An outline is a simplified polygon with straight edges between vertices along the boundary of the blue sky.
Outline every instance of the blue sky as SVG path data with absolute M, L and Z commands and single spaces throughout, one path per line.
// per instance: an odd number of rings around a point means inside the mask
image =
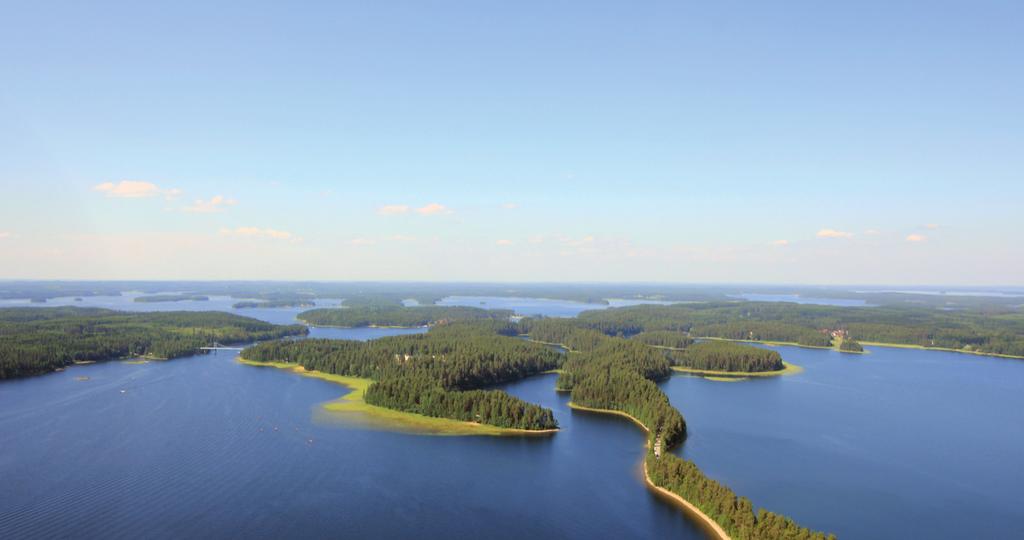
M 1024 284 L 1024 4 L 979 0 L 914 2 L 564 2 L 166 3 L 18 2 L 5 6 L 0 29 L 0 278 L 361 279 L 969 284 Z

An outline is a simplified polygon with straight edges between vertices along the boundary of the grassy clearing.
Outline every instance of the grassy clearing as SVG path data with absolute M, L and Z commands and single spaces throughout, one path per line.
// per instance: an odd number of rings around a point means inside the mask
M 323 404 L 314 419 L 328 422 L 338 422 L 373 429 L 428 435 L 480 435 L 499 436 L 522 435 L 549 435 L 558 430 L 528 430 L 504 428 L 484 424 L 432 417 L 375 406 L 365 402 L 364 397 L 367 389 L 373 381 L 365 378 L 351 377 L 305 370 L 301 365 L 277 362 L 256 362 L 238 358 L 239 362 L 250 366 L 269 367 L 287 370 L 303 376 L 312 377 L 342 385 L 352 390 L 351 392 L 341 397 Z

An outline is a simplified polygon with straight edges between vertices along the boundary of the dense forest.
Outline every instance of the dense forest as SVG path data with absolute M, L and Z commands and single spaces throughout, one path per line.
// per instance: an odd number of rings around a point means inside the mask
M 156 295 L 137 296 L 133 302 L 146 303 L 168 302 L 185 301 L 208 301 L 209 297 L 204 295 L 190 294 L 160 294 Z
M 14 308 L 0 309 L 0 379 L 40 374 L 62 368 L 75 362 L 96 361 L 143 355 L 161 358 L 173 358 L 196 353 L 199 348 L 215 342 L 228 343 L 247 342 L 303 334 L 308 330 L 302 325 L 280 326 L 249 318 L 218 312 L 184 312 L 128 313 L 95 308 L 60 307 L 56 308 Z
M 493 320 L 479 323 L 456 323 L 437 326 L 425 334 L 387 337 L 366 342 L 339 340 L 310 340 L 266 342 L 246 349 L 242 354 L 247 360 L 295 363 L 309 370 L 374 379 L 365 396 L 366 403 L 431 416 L 484 423 L 500 427 L 536 430 L 558 427 L 551 411 L 515 398 L 502 391 L 484 389 L 490 386 L 515 380 L 558 367 L 564 356 L 547 347 L 520 339 L 495 334 L 503 328 Z
M 359 327 L 378 326 L 413 327 L 458 321 L 484 319 L 507 320 L 514 314 L 509 310 L 487 310 L 473 307 L 445 306 L 430 306 L 410 307 L 369 305 L 340 308 L 322 308 L 303 312 L 298 315 L 299 319 L 315 326 Z
M 670 351 L 669 356 L 674 365 L 692 369 L 735 372 L 766 372 L 777 371 L 785 369 L 781 355 L 776 351 L 725 341 L 708 341 L 695 344 L 682 351 Z
M 646 331 L 632 336 L 632 339 L 652 346 L 676 349 L 683 349 L 691 345 L 694 341 L 691 337 L 682 332 L 674 331 Z
M 840 307 L 761 302 L 681 304 L 663 306 L 647 305 L 582 312 L 579 317 L 580 325 L 610 335 L 631 335 L 646 331 L 669 331 L 686 332 L 693 337 L 712 337 L 742 340 L 793 342 L 806 346 L 832 346 L 831 331 L 843 330 L 851 341 L 887 343 L 1019 356 L 1024 356 L 1024 314 L 1016 311 L 948 311 L 915 307 Z

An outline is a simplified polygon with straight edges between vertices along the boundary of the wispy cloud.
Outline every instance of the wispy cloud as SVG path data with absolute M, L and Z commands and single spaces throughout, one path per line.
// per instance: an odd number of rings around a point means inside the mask
M 11 238 L 14 236 L 12 232 L 6 231 L 0 231 L 0 239 L 4 239 Z
M 288 240 L 295 241 L 299 238 L 289 232 L 277 230 L 269 228 L 249 227 L 238 227 L 233 229 L 225 228 L 220 229 L 220 234 L 224 236 L 258 238 L 272 239 L 277 240 Z
M 358 246 L 369 246 L 374 245 L 377 243 L 375 239 L 361 238 L 356 238 L 347 242 L 351 245 Z
M 508 202 L 501 205 L 501 207 L 505 209 L 515 209 L 519 208 L 519 204 L 512 202 Z
M 397 234 L 391 236 L 390 239 L 397 242 L 411 242 L 416 240 L 416 237 L 408 235 Z
M 881 234 L 881 233 L 882 232 L 877 229 L 869 229 L 864 232 L 865 235 L 874 236 Z
M 926 236 L 919 234 L 911 234 L 906 237 L 906 241 L 911 242 L 923 242 L 927 240 Z
M 183 208 L 184 212 L 197 213 L 214 213 L 224 211 L 226 207 L 237 204 L 236 200 L 217 195 L 208 200 L 196 199 L 192 205 Z
M 508 239 L 500 239 L 496 241 L 496 245 L 501 246 L 508 246 L 512 245 L 512 241 Z
M 377 209 L 377 213 L 380 215 L 386 215 L 384 216 L 403 214 L 407 213 L 410 209 L 410 207 L 406 205 L 396 204 L 391 205 L 386 205 L 382 206 Z
M 158 196 L 162 195 L 169 199 L 179 196 L 182 192 L 178 189 L 174 188 L 168 189 L 163 189 L 151 182 L 130 180 L 122 180 L 117 183 L 109 182 L 104 182 L 93 186 L 92 190 L 104 193 L 107 197 L 124 198 L 145 198 Z
M 781 239 L 782 240 L 777 240 L 773 242 L 772 241 L 772 245 L 777 246 L 787 246 L 791 243 L 790 242 L 789 240 Z
M 929 223 L 931 224 L 926 224 L 924 227 L 927 229 L 931 230 L 935 230 L 939 228 L 939 225 L 934 223 Z
M 416 209 L 416 212 L 422 215 L 427 216 L 450 214 L 454 212 L 442 204 L 436 203 L 430 203 L 422 207 Z
M 816 235 L 819 238 L 841 238 L 848 239 L 853 237 L 854 233 L 825 228 L 818 231 Z

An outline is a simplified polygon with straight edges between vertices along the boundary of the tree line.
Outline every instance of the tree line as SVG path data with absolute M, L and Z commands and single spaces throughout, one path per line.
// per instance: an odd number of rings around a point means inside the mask
M 711 302 L 702 304 L 647 305 L 582 312 L 579 317 L 580 326 L 611 335 L 630 336 L 641 332 L 660 331 L 684 332 L 693 337 L 712 337 L 741 340 L 793 342 L 805 346 L 829 346 L 833 344 L 831 331 L 841 331 L 850 341 L 887 343 L 1018 356 L 1024 356 L 1024 313 L 1013 309 L 963 310 L 946 311 L 927 307 L 892 306 L 874 307 L 844 307 L 761 302 Z
M 739 372 L 767 372 L 783 370 L 785 366 L 781 356 L 777 351 L 724 341 L 707 341 L 692 345 L 683 351 L 670 351 L 669 355 L 674 365 L 694 369 L 705 370 Z
M 302 325 L 280 326 L 241 316 L 218 312 L 180 312 L 128 313 L 96 308 L 61 307 L 55 308 L 19 308 L 0 309 L 0 379 L 42 374 L 82 361 L 101 361 L 132 356 L 149 356 L 169 359 L 198 353 L 200 348 L 214 342 L 229 343 L 248 342 L 305 334 L 308 330 Z

